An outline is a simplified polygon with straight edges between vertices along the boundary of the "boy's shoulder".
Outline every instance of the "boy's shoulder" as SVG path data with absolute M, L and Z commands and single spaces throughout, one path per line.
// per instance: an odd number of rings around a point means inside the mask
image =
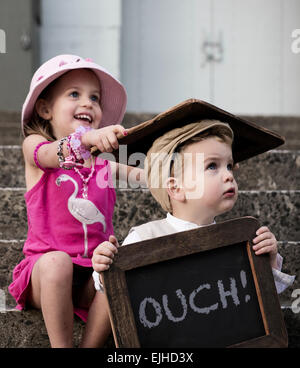
M 156 220 L 143 224 L 133 227 L 130 229 L 129 234 L 133 232 L 136 232 L 142 240 L 145 240 L 153 238 L 171 234 L 177 232 L 176 229 L 169 224 L 166 218 L 158 220 Z

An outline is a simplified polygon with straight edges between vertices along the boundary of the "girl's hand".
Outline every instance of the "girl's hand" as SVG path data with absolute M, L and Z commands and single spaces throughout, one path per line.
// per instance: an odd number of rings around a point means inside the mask
M 260 255 L 265 253 L 269 253 L 270 255 L 270 259 L 271 265 L 273 268 L 277 268 L 277 254 L 278 250 L 277 245 L 277 241 L 273 233 L 266 226 L 262 226 L 256 231 L 256 235 L 257 235 L 253 240 L 254 245 L 253 247 L 253 251 L 254 249 L 256 255 Z
M 115 236 L 111 235 L 108 241 L 103 242 L 95 248 L 92 258 L 92 263 L 93 267 L 96 272 L 101 272 L 106 270 L 109 269 L 110 265 L 113 261 L 114 256 L 118 251 L 119 244 Z
M 127 135 L 127 131 L 123 126 L 119 125 L 111 125 L 106 127 L 98 129 L 94 129 L 89 131 L 82 136 L 81 141 L 84 146 L 89 147 L 95 146 L 102 152 L 111 152 L 119 147 L 118 139 L 122 137 Z

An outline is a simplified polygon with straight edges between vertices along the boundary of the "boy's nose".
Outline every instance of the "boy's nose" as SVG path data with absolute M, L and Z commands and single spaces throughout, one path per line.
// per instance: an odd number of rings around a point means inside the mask
M 224 174 L 224 180 L 225 182 L 229 181 L 233 181 L 234 179 L 233 173 L 232 172 L 227 170 Z

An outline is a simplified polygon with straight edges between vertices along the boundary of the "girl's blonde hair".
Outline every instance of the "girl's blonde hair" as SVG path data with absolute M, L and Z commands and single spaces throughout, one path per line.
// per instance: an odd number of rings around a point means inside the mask
M 25 137 L 26 137 L 33 134 L 37 134 L 42 136 L 48 140 L 49 141 L 54 141 L 56 140 L 54 136 L 52 131 L 52 127 L 49 121 L 44 119 L 40 117 L 35 109 L 34 110 L 31 121 L 27 124 L 24 127 L 24 133 Z
M 26 137 L 33 134 L 37 134 L 42 136 L 48 140 L 49 141 L 55 141 L 56 139 L 53 133 L 53 130 L 51 125 L 49 121 L 44 119 L 40 116 L 39 115 L 36 109 L 36 107 L 34 107 L 34 108 L 30 122 L 27 123 L 24 127 L 24 136 Z M 49 100 L 52 91 L 55 84 L 56 84 L 57 80 L 55 80 L 49 84 L 42 92 L 37 99 L 37 101 L 41 99 Z

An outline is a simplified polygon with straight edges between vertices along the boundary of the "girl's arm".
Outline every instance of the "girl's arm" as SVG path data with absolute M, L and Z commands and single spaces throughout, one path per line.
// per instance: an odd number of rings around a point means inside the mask
M 147 188 L 147 185 L 144 172 L 144 169 L 139 168 L 126 165 L 118 163 L 119 162 L 110 161 L 110 164 L 112 172 L 112 176 L 116 178 L 117 180 L 130 184 L 131 188 Z
M 59 163 L 57 153 L 59 141 L 55 141 L 48 144 L 42 145 L 36 153 L 36 157 L 40 166 L 44 168 L 55 168 L 59 167 Z M 25 138 L 23 145 L 23 152 L 26 165 L 35 169 L 40 170 L 37 166 L 34 159 L 34 153 L 37 146 L 42 142 L 48 142 L 45 138 L 37 134 L 33 134 Z M 62 146 L 62 151 L 65 157 L 69 154 L 65 144 Z
M 27 190 L 29 190 L 36 184 L 43 174 L 43 171 L 39 168 L 59 168 L 59 162 L 57 153 L 60 142 L 59 140 L 40 146 L 36 153 L 36 149 L 39 144 L 43 142 L 48 142 L 45 138 L 37 134 L 33 134 L 27 137 L 26 137 L 23 143 L 23 152 L 25 163 L 25 173 Z M 118 138 L 119 138 L 127 134 L 125 128 L 119 125 L 113 125 L 98 129 L 93 129 L 83 134 L 81 138 L 82 144 L 88 149 L 93 146 L 97 146 L 102 152 L 110 152 L 114 149 L 118 148 Z M 69 154 L 67 147 L 67 143 L 65 140 L 61 146 L 61 151 L 65 159 Z M 38 164 L 37 165 L 33 157 L 36 156 Z
M 83 134 L 81 138 L 82 144 L 88 149 L 93 146 L 97 146 L 98 149 L 103 152 L 110 152 L 114 149 L 118 149 L 118 138 L 119 138 L 127 134 L 125 128 L 119 125 L 115 125 L 97 129 L 93 129 Z M 49 144 L 41 146 L 38 151 L 37 156 L 38 161 L 41 167 L 46 168 L 55 168 L 59 167 L 59 163 L 57 154 L 60 141 L 58 140 Z M 23 151 L 26 164 L 33 167 L 37 168 L 34 158 L 34 151 L 38 144 L 46 140 L 45 138 L 39 135 L 34 134 L 25 138 L 23 145 Z M 67 142 L 65 141 L 62 145 L 62 152 L 64 157 L 68 157 L 69 153 L 67 147 Z
M 22 148 L 23 148 L 23 153 L 25 164 L 25 170 L 26 186 L 28 191 L 39 181 L 43 174 L 43 172 L 36 164 L 34 158 L 36 148 L 40 143 L 44 142 L 48 142 L 45 138 L 37 134 L 33 134 L 25 138 Z M 51 168 L 59 167 L 59 161 L 58 163 L 57 153 L 58 141 L 42 145 L 36 153 L 36 158 L 39 165 L 43 168 Z M 66 153 L 66 149 L 64 149 L 64 156 Z

